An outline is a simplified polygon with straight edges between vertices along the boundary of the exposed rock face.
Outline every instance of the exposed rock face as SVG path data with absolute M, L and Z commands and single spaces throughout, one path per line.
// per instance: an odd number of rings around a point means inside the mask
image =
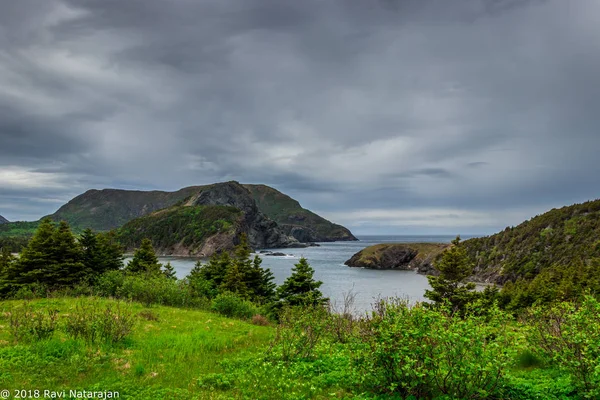
M 9 223 L 9 221 L 5 218 L 0 215 L 0 224 Z
M 299 202 L 271 187 L 264 185 L 250 185 L 246 184 L 242 185 L 250 191 L 260 210 L 274 220 L 287 235 L 292 236 L 301 242 L 357 241 L 358 240 L 348 229 L 340 225 L 333 223 L 310 211 L 302 207 Z
M 429 275 L 437 275 L 438 273 L 433 266 L 433 261 L 448 245 L 444 244 L 430 243 L 412 243 L 408 244 L 381 244 L 368 247 L 353 255 L 345 264 L 351 267 L 356 267 L 374 269 L 414 270 L 419 273 Z
M 244 220 L 240 227 L 240 233 L 245 232 L 247 235 L 250 246 L 254 248 L 276 248 L 293 247 L 301 244 L 296 239 L 285 234 L 274 221 L 270 219 L 261 212 L 259 210 L 249 191 L 239 183 L 235 182 L 227 182 L 209 186 L 188 200 L 188 205 L 223 205 L 232 206 L 240 210 L 244 213 Z

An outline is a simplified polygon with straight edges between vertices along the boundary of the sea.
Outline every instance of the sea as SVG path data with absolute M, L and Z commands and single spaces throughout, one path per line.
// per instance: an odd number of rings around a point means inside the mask
M 320 289 L 324 295 L 330 298 L 332 306 L 339 311 L 343 310 L 344 300 L 350 297 L 354 299 L 351 309 L 346 311 L 354 313 L 361 313 L 369 311 L 377 300 L 382 298 L 399 297 L 412 303 L 425 300 L 424 293 L 429 287 L 427 278 L 412 271 L 376 270 L 349 267 L 343 264 L 357 252 L 373 244 L 386 243 L 413 243 L 424 242 L 449 243 L 455 236 L 432 235 L 428 236 L 412 235 L 380 236 L 373 235 L 369 236 L 356 236 L 360 241 L 327 242 L 319 243 L 320 246 L 296 249 L 269 249 L 269 251 L 285 253 L 285 256 L 270 256 L 259 254 L 263 260 L 262 266 L 270 269 L 273 273 L 277 284 L 282 284 L 289 275 L 294 265 L 303 256 L 315 270 L 314 278 L 323 282 Z M 169 257 L 159 257 L 162 263 L 170 262 L 176 271 L 178 278 L 184 278 L 191 270 L 198 260 L 193 258 Z

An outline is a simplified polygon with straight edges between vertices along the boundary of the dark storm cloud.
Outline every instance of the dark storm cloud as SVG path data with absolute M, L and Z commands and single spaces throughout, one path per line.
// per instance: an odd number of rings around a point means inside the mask
M 146 0 L 24 0 L 0 4 L 0 213 L 11 220 L 50 213 L 64 200 L 93 186 L 173 190 L 183 186 L 233 179 L 272 185 L 300 200 L 303 205 L 361 232 L 389 231 L 406 232 L 446 231 L 490 232 L 555 206 L 598 197 L 600 169 L 595 149 L 600 148 L 600 87 L 596 73 L 600 68 L 600 7 L 598 1 L 528 0 L 345 0 L 333 1 L 227 0 L 179 1 Z

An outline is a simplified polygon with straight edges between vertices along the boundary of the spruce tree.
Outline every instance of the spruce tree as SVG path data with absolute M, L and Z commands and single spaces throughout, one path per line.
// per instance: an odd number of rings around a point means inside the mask
M 20 254 L 19 261 L 7 272 L 7 281 L 16 286 L 20 286 L 35 283 L 53 284 L 50 271 L 55 271 L 55 261 L 53 256 L 55 227 L 49 218 L 45 218 L 40 223 L 35 233 L 27 245 Z
M 262 267 L 262 260 L 258 255 L 253 258 L 252 264 L 245 276 L 246 284 L 250 291 L 252 300 L 261 303 L 267 303 L 275 300 L 276 294 L 276 288 L 277 286 L 274 282 L 274 276 L 270 269 Z
M 161 271 L 161 264 L 159 263 L 150 239 L 144 238 L 141 243 L 140 247 L 135 252 L 132 260 L 128 264 L 126 268 L 128 272 L 135 273 L 144 273 L 152 275 L 158 275 Z
M 283 304 L 293 306 L 311 306 L 322 305 L 328 301 L 318 289 L 322 285 L 322 281 L 315 281 L 313 277 L 314 273 L 314 269 L 310 266 L 305 258 L 301 258 L 295 265 L 292 270 L 292 275 L 286 279 L 284 283 L 278 288 L 278 294 L 280 299 Z
M 96 280 L 98 276 L 109 270 L 117 270 L 122 268 L 123 264 L 123 251 L 116 239 L 116 234 L 114 232 L 96 234 L 90 229 L 85 229 L 79 240 L 83 253 L 83 261 L 86 273 L 86 279 L 92 282 Z
M 82 259 L 82 251 L 80 246 L 77 242 L 67 222 L 61 221 L 58 226 L 53 235 L 53 246 L 52 257 L 54 261 L 53 268 L 49 271 L 50 276 L 53 280 L 52 284 L 63 286 L 68 286 L 76 284 L 82 281 L 85 276 L 85 269 Z
M 2 297 L 10 291 L 10 284 L 8 281 L 8 275 L 11 268 L 13 268 L 15 261 L 15 259 L 7 246 L 3 246 L 0 252 L 0 298 Z
M 429 276 L 427 277 L 432 290 L 425 291 L 425 297 L 431 300 L 436 304 L 442 304 L 447 303 L 451 308 L 453 312 L 462 312 L 469 303 L 473 301 L 476 295 L 474 291 L 476 284 L 466 281 L 473 273 L 474 266 L 470 260 L 464 247 L 460 245 L 460 236 L 452 241 L 452 246 L 443 252 L 440 261 L 435 263 L 435 268 L 440 271 L 440 276 Z
M 207 264 L 203 264 L 199 261 L 196 266 L 199 274 L 203 279 L 211 284 L 214 289 L 218 289 L 221 285 L 225 277 L 226 273 L 233 261 L 227 252 L 224 251 L 220 253 L 214 253 Z
M 176 272 L 174 268 L 169 261 L 167 264 L 163 265 L 163 269 L 162 272 L 167 279 L 175 280 L 177 279 L 176 274 Z
M 238 262 L 233 262 L 229 267 L 226 272 L 222 283 L 219 288 L 221 292 L 230 292 L 235 294 L 242 298 L 248 298 L 250 295 L 250 291 L 246 284 L 245 279 L 245 275 L 240 268 Z

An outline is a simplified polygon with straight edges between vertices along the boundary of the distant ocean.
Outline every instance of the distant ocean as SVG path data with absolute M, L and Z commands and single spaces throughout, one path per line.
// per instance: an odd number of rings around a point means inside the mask
M 351 242 L 331 242 L 319 243 L 321 247 L 313 247 L 298 249 L 269 249 L 275 251 L 285 253 L 287 256 L 262 256 L 264 267 L 270 268 L 274 275 L 277 284 L 281 284 L 291 273 L 291 269 L 300 257 L 305 257 L 315 270 L 315 278 L 323 282 L 321 289 L 323 293 L 331 299 L 333 303 L 342 304 L 345 293 L 352 291 L 355 295 L 355 309 L 359 312 L 370 310 L 372 305 L 377 298 L 395 296 L 406 298 L 412 302 L 424 300 L 424 293 L 429 287 L 426 277 L 411 271 L 372 270 L 346 267 L 343 263 L 357 252 L 371 245 L 381 243 L 404 243 L 427 242 L 449 243 L 455 236 L 443 236 L 429 235 L 423 236 L 405 235 L 387 236 L 381 235 L 358 236 L 359 241 Z M 161 262 L 170 261 L 180 278 L 186 276 L 195 265 L 196 260 L 188 258 L 161 257 Z

